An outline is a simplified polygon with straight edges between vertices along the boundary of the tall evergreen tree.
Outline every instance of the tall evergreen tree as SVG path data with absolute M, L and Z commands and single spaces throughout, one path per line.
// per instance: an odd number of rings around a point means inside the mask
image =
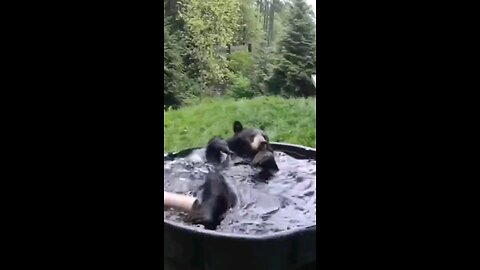
M 311 76 L 315 71 L 315 23 L 313 19 L 314 13 L 310 6 L 303 0 L 293 0 L 288 19 L 288 27 L 279 45 L 278 60 L 274 69 L 273 74 L 268 83 L 270 92 L 274 94 L 280 94 L 286 96 L 310 96 L 315 95 L 315 88 L 311 81 Z

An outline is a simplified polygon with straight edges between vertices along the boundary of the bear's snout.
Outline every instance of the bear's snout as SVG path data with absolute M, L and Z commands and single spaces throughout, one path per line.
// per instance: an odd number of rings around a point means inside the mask
M 259 134 L 255 136 L 252 143 L 252 149 L 256 151 L 261 147 L 261 146 L 266 145 L 267 142 L 263 135 Z

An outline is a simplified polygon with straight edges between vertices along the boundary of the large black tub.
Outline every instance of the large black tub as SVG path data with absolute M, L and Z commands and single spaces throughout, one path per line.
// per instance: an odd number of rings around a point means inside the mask
M 316 226 L 279 232 L 265 236 L 243 235 L 210 231 L 182 224 L 164 219 L 164 267 L 168 270 L 299 270 L 316 269 Z M 284 152 L 298 159 L 316 159 L 316 149 L 296 145 L 276 143 L 271 144 L 276 151 Z M 183 157 L 195 149 L 188 149 L 180 152 L 165 155 L 165 159 Z

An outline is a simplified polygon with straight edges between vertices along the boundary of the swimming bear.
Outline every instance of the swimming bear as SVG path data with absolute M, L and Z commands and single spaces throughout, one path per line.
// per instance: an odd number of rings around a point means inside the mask
M 255 128 L 244 128 L 242 124 L 238 121 L 235 121 L 233 125 L 234 136 L 225 141 L 222 138 L 216 137 L 210 140 L 206 148 L 206 154 L 207 162 L 215 165 L 220 169 L 219 165 L 228 166 L 228 161 L 222 163 L 222 152 L 230 156 L 237 155 L 236 161 L 233 165 L 246 165 L 248 164 L 261 169 L 260 173 L 258 175 L 261 180 L 266 180 L 279 170 L 274 158 L 273 150 L 269 142 L 269 138 L 263 130 Z
M 222 153 L 224 153 L 228 155 L 233 155 L 234 153 L 230 150 L 228 145 L 227 142 L 222 139 L 218 137 L 213 137 L 208 143 L 208 145 L 205 151 L 207 161 L 210 163 L 215 164 L 220 164 L 222 161 Z
M 264 144 L 260 146 L 259 151 L 255 156 L 251 163 L 252 166 L 260 168 L 261 170 L 258 175 L 259 179 L 264 181 L 267 180 L 277 172 L 279 171 L 279 169 L 277 165 L 275 160 L 273 151 L 271 151 L 266 148 L 266 144 Z
M 194 224 L 200 224 L 204 225 L 206 229 L 213 230 L 220 224 L 223 219 L 225 214 L 230 208 L 234 207 L 237 201 L 237 197 L 228 185 L 222 175 L 217 171 L 211 171 L 206 176 L 205 182 L 201 187 L 202 191 L 201 198 L 201 202 L 200 206 L 192 210 L 190 214 L 190 221 Z
M 254 157 L 263 146 L 264 149 L 274 152 L 269 143 L 269 138 L 263 130 L 255 128 L 244 128 L 242 124 L 238 121 L 235 121 L 233 125 L 234 137 L 227 139 L 227 143 L 230 149 L 237 155 L 243 158 L 253 159 Z
M 206 155 L 208 163 L 219 164 L 221 153 L 224 153 L 232 155 L 233 153 L 237 156 L 251 161 L 259 151 L 262 148 L 269 151 L 274 152 L 270 145 L 268 137 L 263 130 L 254 128 L 244 128 L 242 124 L 238 121 L 235 121 L 233 125 L 234 136 L 226 140 L 216 137 L 210 140 L 206 148 Z

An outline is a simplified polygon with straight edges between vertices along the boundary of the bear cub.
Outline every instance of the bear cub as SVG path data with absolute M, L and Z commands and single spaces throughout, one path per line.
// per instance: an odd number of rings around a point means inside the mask
M 208 143 L 206 150 L 207 161 L 211 163 L 218 163 L 222 152 L 231 155 L 235 155 L 244 159 L 251 161 L 260 150 L 274 152 L 269 143 L 269 138 L 263 130 L 254 128 L 244 128 L 242 124 L 238 121 L 234 121 L 233 128 L 234 133 L 233 137 L 226 140 L 218 137 L 212 138 Z
M 251 163 L 252 166 L 260 168 L 261 170 L 257 176 L 258 176 L 259 180 L 265 181 L 272 177 L 275 173 L 279 171 L 279 169 L 277 165 L 275 160 L 273 151 L 271 151 L 266 148 L 266 144 L 264 144 L 260 146 L 259 151 L 255 156 L 252 162 Z
M 222 139 L 218 137 L 214 137 L 208 142 L 208 146 L 206 149 L 206 153 L 205 151 L 207 162 L 208 162 L 212 164 L 220 164 L 222 161 L 222 153 L 226 154 L 230 156 L 234 154 L 229 148 L 227 142 Z
M 194 224 L 200 224 L 204 225 L 206 229 L 213 230 L 220 224 L 223 219 L 226 212 L 231 208 L 235 206 L 237 199 L 234 193 L 228 185 L 222 175 L 216 171 L 210 172 L 206 175 L 205 183 L 202 185 L 201 204 L 190 213 L 190 221 Z

